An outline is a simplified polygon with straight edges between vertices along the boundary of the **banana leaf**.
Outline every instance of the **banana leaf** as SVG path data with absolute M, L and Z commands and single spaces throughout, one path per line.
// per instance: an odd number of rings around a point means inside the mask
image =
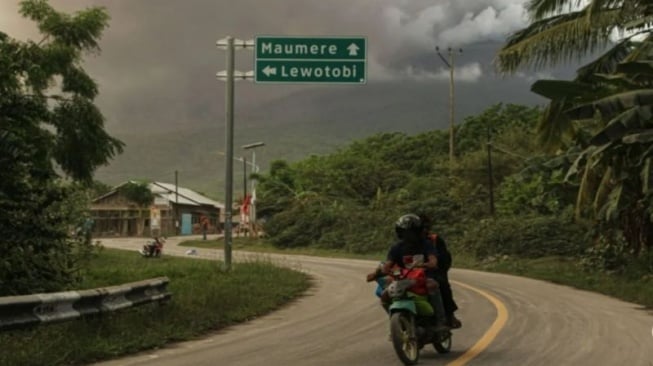
M 581 105 L 567 111 L 567 115 L 573 120 L 586 119 L 592 118 L 598 109 L 604 118 L 611 118 L 633 108 L 647 106 L 653 104 L 653 89 L 639 89 L 620 93 L 603 98 L 595 102 Z
M 631 134 L 627 135 L 622 138 L 622 141 L 627 144 L 642 143 L 649 143 L 653 142 L 653 127 L 652 129 L 648 129 L 641 132 Z
M 631 132 L 639 132 L 653 122 L 653 106 L 634 107 L 629 109 L 613 118 L 607 125 L 607 126 L 593 137 L 590 142 L 593 145 L 602 145 L 609 142 L 618 141 Z
M 563 98 L 568 99 L 573 99 L 582 97 L 586 97 L 593 94 L 594 85 L 574 81 L 558 80 L 539 80 L 531 85 L 531 91 L 546 98 L 554 100 L 558 100 Z

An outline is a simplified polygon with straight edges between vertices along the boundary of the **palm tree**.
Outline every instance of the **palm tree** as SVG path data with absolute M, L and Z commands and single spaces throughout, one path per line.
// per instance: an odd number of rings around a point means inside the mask
M 653 22 L 653 0 L 591 0 L 581 7 L 581 0 L 532 0 L 527 8 L 533 21 L 528 27 L 513 34 L 497 56 L 496 63 L 500 71 L 511 74 L 524 67 L 538 69 L 582 57 L 602 49 L 608 49 L 595 60 L 579 69 L 574 81 L 540 80 L 533 84 L 532 90 L 551 101 L 539 124 L 539 133 L 542 142 L 551 149 L 568 148 L 568 157 L 573 157 L 574 162 L 567 174 L 567 178 L 578 177 L 580 182 L 577 203 L 577 217 L 581 216 L 583 209 L 589 209 L 598 220 L 622 231 L 636 254 L 644 246 L 653 248 L 653 182 L 651 163 L 653 151 L 653 36 L 649 27 Z M 630 33 L 617 43 L 610 43 L 611 33 L 625 31 Z M 640 41 L 635 36 L 644 37 Z
M 604 85 L 602 75 L 614 73 L 619 63 L 628 60 L 632 61 L 646 56 L 652 43 L 635 41 L 636 36 L 649 33 L 648 27 L 653 21 L 653 1 L 649 0 L 591 0 L 584 7 L 580 7 L 582 0 L 533 0 L 526 6 L 532 21 L 529 26 L 511 35 L 496 57 L 495 63 L 501 73 L 512 74 L 523 68 L 540 69 L 566 62 L 579 61 L 582 57 L 608 49 L 596 59 L 578 70 L 575 82 L 582 83 L 575 88 L 592 91 L 594 87 Z M 587 101 L 564 96 L 551 101 L 538 127 L 541 141 L 550 151 L 563 147 L 576 137 L 578 130 L 567 115 L 563 112 L 578 102 Z M 628 31 L 621 41 L 614 43 L 609 39 L 613 33 Z M 570 85 L 560 85 L 565 91 Z

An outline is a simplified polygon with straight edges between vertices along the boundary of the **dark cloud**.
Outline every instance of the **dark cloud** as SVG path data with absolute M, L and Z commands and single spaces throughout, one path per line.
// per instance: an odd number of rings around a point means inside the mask
M 505 34 L 526 24 L 522 6 L 526 0 L 271 0 L 210 1 L 206 0 L 51 0 L 54 7 L 67 11 L 74 11 L 90 5 L 105 6 L 111 16 L 111 22 L 101 41 L 102 53 L 87 60 L 86 67 L 102 88 L 99 102 L 108 119 L 109 129 L 113 131 L 133 130 L 135 124 L 154 129 L 184 128 L 195 125 L 207 125 L 223 118 L 223 83 L 215 79 L 214 74 L 224 67 L 224 52 L 215 47 L 215 41 L 228 35 L 247 40 L 259 34 L 290 35 L 359 35 L 368 37 L 368 75 L 370 85 L 376 82 L 413 83 L 441 83 L 446 86 L 448 74 L 434 51 L 434 45 L 464 47 L 464 53 L 458 57 L 456 78 L 460 82 L 493 82 L 491 62 Z M 315 88 L 311 86 L 256 85 L 246 82 L 237 85 L 237 107 L 242 114 L 301 90 Z M 2 0 L 0 4 L 0 29 L 18 38 L 37 37 L 34 25 L 17 15 L 18 1 Z M 237 68 L 244 71 L 252 69 L 253 51 L 238 51 Z M 304 111 L 319 113 L 318 103 L 310 107 L 299 105 L 292 107 Z M 344 89 L 334 88 L 336 95 Z
M 463 54 L 457 56 L 457 121 L 496 102 L 538 103 L 543 101 L 527 92 L 533 75 L 516 76 L 507 80 L 494 75 L 491 63 L 506 34 L 527 24 L 522 5 L 526 0 L 186 0 L 50 0 L 57 9 L 73 11 L 92 5 L 106 6 L 112 20 L 101 41 L 102 54 L 88 57 L 85 66 L 100 85 L 99 103 L 106 117 L 109 131 L 128 142 L 127 150 L 107 168 L 101 169 L 98 177 L 109 182 L 141 176 L 167 180 L 175 169 L 192 172 L 197 182 L 214 182 L 222 176 L 215 162 L 217 151 L 224 150 L 224 84 L 214 77 L 224 66 L 224 52 L 216 48 L 215 41 L 229 35 L 245 40 L 258 35 L 364 35 L 368 40 L 368 84 L 364 86 L 268 85 L 238 82 L 236 93 L 236 144 L 266 140 L 266 152 L 261 159 L 297 157 L 310 152 L 322 153 L 340 143 L 376 132 L 390 130 L 412 132 L 448 126 L 448 74 L 434 50 L 434 46 L 463 48 Z M 20 39 L 38 37 L 35 26 L 17 15 L 18 1 L 0 0 L 0 30 Z M 253 51 L 238 51 L 237 68 L 243 71 L 252 70 Z

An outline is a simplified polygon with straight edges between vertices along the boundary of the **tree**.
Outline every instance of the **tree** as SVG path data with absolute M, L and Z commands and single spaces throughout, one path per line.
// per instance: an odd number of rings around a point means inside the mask
M 653 63 L 650 55 L 653 48 L 653 36 L 648 28 L 653 18 L 653 2 L 649 0 L 616 1 L 612 0 L 594 0 L 578 11 L 561 12 L 573 1 L 534 0 L 530 4 L 530 11 L 535 20 L 529 27 L 514 34 L 499 53 L 498 64 L 503 71 L 512 72 L 524 65 L 539 67 L 549 65 L 594 51 L 599 46 L 607 46 L 611 31 L 627 29 L 634 33 L 615 45 L 593 62 L 579 69 L 574 81 L 539 80 L 532 87 L 533 91 L 550 99 L 550 104 L 540 124 L 540 137 L 550 147 L 568 149 L 567 155 L 575 160 L 567 174 L 567 178 L 578 178 L 579 184 L 576 211 L 576 218 L 588 213 L 599 222 L 601 229 L 605 232 L 619 231 L 625 238 L 635 256 L 645 247 L 653 248 L 653 190 L 650 184 L 653 177 L 650 166 L 653 153 Z M 644 36 L 643 40 L 633 39 L 634 35 Z
M 155 197 L 148 185 L 148 183 L 133 182 L 129 182 L 119 188 L 119 191 L 130 201 L 136 203 L 140 207 L 145 207 L 151 205 L 154 201 Z
M 527 6 L 532 22 L 529 26 L 511 35 L 496 57 L 495 62 L 501 72 L 512 74 L 522 68 L 541 69 L 561 63 L 580 59 L 584 56 L 603 50 L 608 50 L 595 60 L 579 69 L 575 81 L 583 85 L 560 85 L 560 92 L 576 92 L 580 89 L 591 92 L 605 81 L 604 75 L 615 72 L 619 63 L 629 58 L 645 56 L 650 49 L 650 43 L 636 41 L 634 37 L 649 33 L 648 26 L 653 20 L 653 2 L 649 0 L 590 0 L 584 7 L 579 7 L 580 2 L 575 0 L 531 0 Z M 578 102 L 569 97 L 563 97 L 552 100 L 539 123 L 540 139 L 551 151 L 573 145 L 573 140 L 583 133 L 564 112 Z M 610 37 L 616 31 L 624 36 L 622 40 L 615 44 L 611 42 Z M 623 33 L 629 30 L 629 36 Z
M 73 283 L 77 270 L 79 247 L 83 242 L 70 237 L 70 229 L 78 223 L 80 210 L 72 210 L 75 188 L 62 186 L 56 168 L 74 181 L 89 183 L 96 168 L 122 152 L 123 143 L 107 134 L 104 128 L 104 118 L 93 102 L 98 93 L 98 86 L 82 68 L 82 56 L 86 53 L 99 51 L 98 40 L 109 19 L 103 8 L 90 8 L 71 15 L 55 11 L 45 0 L 27 0 L 20 3 L 20 11 L 23 16 L 35 21 L 42 36 L 41 41 L 18 41 L 0 31 L 0 208 L 0 295 L 57 290 Z

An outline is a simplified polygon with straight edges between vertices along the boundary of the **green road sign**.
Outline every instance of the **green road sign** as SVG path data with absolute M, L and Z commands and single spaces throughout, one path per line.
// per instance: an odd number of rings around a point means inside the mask
M 256 41 L 255 64 L 255 82 L 260 83 L 331 83 L 362 84 L 366 83 L 366 39 L 361 37 L 309 37 L 257 36 Z
M 365 83 L 365 61 L 360 61 L 351 62 L 345 61 L 297 61 L 293 60 L 285 61 L 267 61 L 257 60 L 256 65 L 256 82 L 319 82 L 342 83 Z

